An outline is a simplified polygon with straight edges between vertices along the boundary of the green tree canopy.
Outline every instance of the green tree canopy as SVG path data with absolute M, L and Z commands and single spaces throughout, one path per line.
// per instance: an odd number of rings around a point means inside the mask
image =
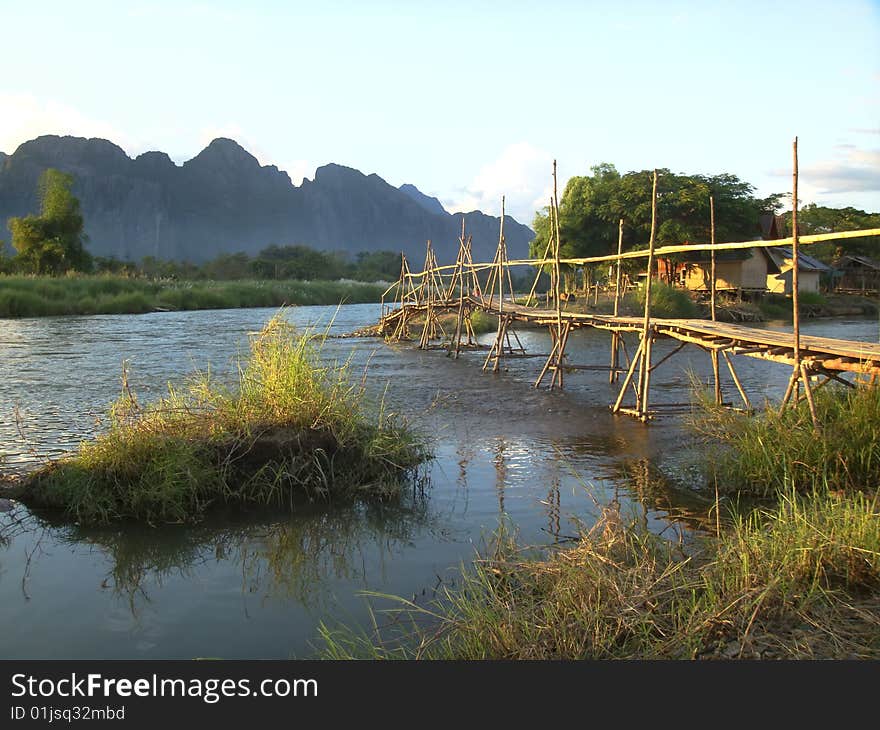
M 798 227 L 800 235 L 819 234 L 844 231 L 880 228 L 880 213 L 870 213 L 851 207 L 837 208 L 808 204 L 798 211 Z M 864 255 L 880 260 L 880 237 L 863 237 L 813 244 L 807 252 L 829 263 L 834 259 L 846 253 Z M 790 211 L 785 214 L 786 230 L 789 236 L 792 231 L 792 215 Z
M 84 248 L 83 220 L 78 199 L 71 192 L 73 177 L 50 167 L 42 173 L 39 181 L 40 215 L 9 219 L 8 226 L 12 234 L 12 245 L 17 252 L 17 257 L 25 267 L 38 274 L 58 274 L 70 270 L 90 270 L 92 258 Z
M 624 250 L 646 247 L 650 236 L 652 179 L 653 171 L 645 170 L 621 175 L 613 165 L 605 163 L 592 168 L 592 175 L 572 177 L 567 184 L 559 203 L 560 249 L 562 257 L 590 257 L 616 253 L 619 219 L 624 218 Z M 754 187 L 730 174 L 709 176 L 676 174 L 666 168 L 658 171 L 657 219 L 657 245 L 678 244 L 685 242 L 708 242 L 710 237 L 709 196 L 713 195 L 715 200 L 716 238 L 718 242 L 756 239 L 761 236 L 760 217 L 780 208 L 780 194 L 761 199 L 754 197 Z M 537 234 L 530 247 L 531 257 L 541 257 L 546 249 L 550 225 L 548 212 L 546 208 L 536 214 L 533 227 Z

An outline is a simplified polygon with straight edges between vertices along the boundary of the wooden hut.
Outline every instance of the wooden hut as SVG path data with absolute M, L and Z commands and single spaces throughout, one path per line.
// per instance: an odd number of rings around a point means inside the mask
M 843 255 L 833 263 L 838 274 L 837 291 L 867 293 L 874 293 L 880 291 L 880 262 L 865 256 L 857 255 Z
M 771 247 L 762 249 L 767 259 L 767 266 L 766 287 L 768 292 L 789 295 L 792 291 L 792 272 L 793 266 L 792 249 L 788 247 Z M 831 274 L 832 268 L 820 261 L 799 251 L 798 282 L 798 291 L 803 292 L 819 292 L 821 285 L 821 276 Z

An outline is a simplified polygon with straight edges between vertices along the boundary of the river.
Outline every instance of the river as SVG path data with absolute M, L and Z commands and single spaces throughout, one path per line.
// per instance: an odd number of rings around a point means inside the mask
M 681 412 L 667 412 L 648 424 L 608 412 L 616 393 L 601 371 L 581 371 L 567 376 L 565 392 L 532 388 L 541 359 L 507 360 L 505 373 L 481 373 L 482 353 L 466 353 L 457 361 L 409 345 L 330 337 L 323 346 L 324 358 L 350 361 L 357 372 L 365 371 L 370 397 L 404 416 L 429 436 L 435 455 L 400 505 L 300 506 L 293 514 L 268 511 L 215 514 L 197 526 L 83 528 L 31 514 L 20 505 L 0 516 L 0 658 L 300 658 L 314 655 L 320 623 L 369 625 L 369 606 L 384 608 L 389 602 L 364 593 L 394 594 L 425 603 L 444 585 L 454 585 L 459 565 L 468 563 L 502 523 L 515 530 L 521 543 L 538 548 L 571 539 L 611 500 L 658 532 L 686 535 L 698 525 L 705 503 L 690 489 L 698 483 L 701 454 Z M 107 405 L 119 395 L 122 361 L 126 359 L 130 383 L 142 401 L 151 399 L 196 369 L 209 368 L 220 379 L 234 380 L 236 358 L 246 353 L 248 333 L 258 331 L 275 310 L 247 309 L 176 313 L 0 320 L 0 468 L 22 472 L 65 452 L 101 430 Z M 707 354 L 687 347 L 656 371 L 652 379 L 652 404 L 689 401 L 688 371 L 706 383 L 711 371 Z M 300 307 L 286 310 L 292 322 L 341 334 L 377 321 L 379 305 L 349 305 L 340 307 Z M 737 370 L 753 403 L 780 396 L 790 374 L 788 366 L 736 357 Z M 876 319 L 812 320 L 802 324 L 802 333 L 877 342 Z M 609 334 L 586 329 L 572 334 L 567 351 L 575 363 L 607 364 Z M 530 352 L 547 352 L 550 340 L 544 331 L 523 331 L 519 336 Z M 655 362 L 675 345 L 661 340 L 655 347 Z M 728 379 L 726 397 L 737 398 Z

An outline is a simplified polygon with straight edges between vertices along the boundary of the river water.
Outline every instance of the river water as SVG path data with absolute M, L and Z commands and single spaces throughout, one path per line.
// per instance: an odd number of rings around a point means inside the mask
M 298 507 L 294 514 L 263 511 L 214 515 L 197 526 L 83 528 L 33 515 L 20 505 L 0 517 L 0 658 L 303 658 L 314 654 L 320 623 L 369 625 L 369 604 L 382 609 L 388 602 L 365 593 L 393 594 L 425 603 L 441 585 L 455 584 L 458 566 L 471 560 L 501 524 L 515 529 L 521 543 L 541 547 L 568 540 L 596 519 L 600 506 L 616 498 L 624 508 L 654 530 L 686 535 L 698 525 L 706 505 L 696 493 L 701 456 L 681 412 L 668 412 L 647 425 L 608 412 L 616 394 L 601 371 L 568 374 L 564 393 L 533 389 L 542 358 L 507 360 L 505 373 L 481 373 L 482 353 L 466 353 L 457 361 L 407 345 L 387 345 L 377 340 L 329 338 L 322 354 L 364 370 L 371 394 L 429 436 L 435 456 L 399 506 Z M 101 430 L 106 406 L 119 395 L 122 363 L 126 359 L 130 384 L 143 402 L 194 370 L 209 367 L 219 377 L 234 380 L 236 359 L 246 353 L 248 333 L 257 331 L 276 311 L 249 309 L 177 313 L 0 320 L 0 468 L 22 472 L 65 452 Z M 686 403 L 689 399 L 689 372 L 706 383 L 711 372 L 707 354 L 687 347 L 652 375 L 652 403 Z M 322 327 L 337 335 L 377 321 L 379 305 L 291 308 L 286 315 L 298 325 Z M 791 371 L 786 366 L 736 357 L 737 371 L 753 403 L 780 397 Z M 802 325 L 803 333 L 877 342 L 879 325 L 875 319 L 813 320 Z M 577 364 L 607 364 L 610 335 L 586 329 L 572 334 L 567 351 Z M 547 353 L 550 339 L 544 331 L 523 331 L 519 335 L 529 352 Z M 654 348 L 655 363 L 675 345 L 661 340 Z M 728 378 L 727 398 L 737 396 Z

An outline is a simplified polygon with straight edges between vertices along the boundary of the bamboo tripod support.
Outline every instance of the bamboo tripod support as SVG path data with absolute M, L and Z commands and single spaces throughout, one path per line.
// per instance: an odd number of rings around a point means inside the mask
M 467 347 L 472 347 L 476 345 L 476 339 L 471 319 L 472 307 L 464 305 L 468 295 L 468 287 L 473 293 L 479 290 L 477 276 L 474 270 L 471 252 L 471 236 L 466 236 L 464 216 L 462 218 L 462 226 L 456 263 L 451 282 L 447 291 L 447 300 L 455 296 L 457 287 L 458 305 L 454 337 L 449 343 L 447 355 L 458 359 L 462 348 L 462 337 L 467 335 Z
M 447 297 L 446 289 L 440 276 L 438 263 L 430 240 L 427 240 L 426 257 L 422 280 L 419 290 L 421 296 L 417 303 L 426 305 L 426 314 L 419 344 L 419 349 L 427 349 L 432 341 L 438 339 L 438 333 L 443 337 L 447 336 L 436 312 L 436 306 L 445 302 Z
M 571 327 L 570 321 L 566 321 L 564 325 L 562 319 L 560 249 L 559 211 L 558 207 L 557 164 L 555 159 L 553 165 L 553 197 L 551 201 L 552 220 L 548 250 L 552 246 L 553 253 L 552 286 L 556 319 L 555 323 L 549 326 L 552 343 L 551 351 L 533 387 L 539 388 L 548 370 L 553 372 L 550 383 L 550 390 L 558 386 L 561 390 L 564 386 L 564 367 L 565 351 Z
M 413 280 L 406 256 L 401 253 L 401 271 L 399 283 L 399 292 L 400 296 L 399 303 L 401 313 L 391 339 L 397 341 L 409 338 L 407 310 L 407 303 L 418 303 L 418 293 L 413 286 Z
M 512 318 L 504 313 L 505 284 L 512 300 L 514 295 L 504 232 L 505 204 L 505 198 L 502 196 L 502 207 L 499 240 L 486 289 L 490 304 L 494 299 L 496 287 L 498 294 L 498 327 L 495 340 L 483 364 L 484 372 L 488 367 L 490 362 L 493 363 L 492 372 L 499 372 L 501 365 L 501 361 L 505 353 L 511 354 L 515 352 L 524 353 L 525 350 L 512 326 Z M 516 341 L 516 348 L 511 341 L 511 334 Z

